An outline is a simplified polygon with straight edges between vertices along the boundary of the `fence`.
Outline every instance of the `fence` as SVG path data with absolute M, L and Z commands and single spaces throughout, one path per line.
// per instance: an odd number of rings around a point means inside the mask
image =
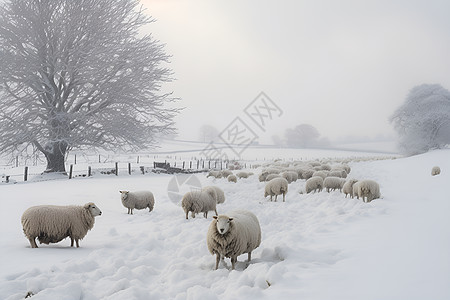
M 229 168 L 232 169 L 252 167 L 250 163 L 245 163 L 241 164 L 234 162 L 215 160 L 203 160 L 175 161 L 169 162 L 166 160 L 163 162 L 158 162 L 154 161 L 149 164 L 139 164 L 139 159 L 136 159 L 137 163 L 122 163 L 116 162 L 107 166 L 110 163 L 97 163 L 94 167 L 88 164 L 77 164 L 77 160 L 75 156 L 73 163 L 68 166 L 68 172 L 64 175 L 71 179 L 77 177 L 90 177 L 97 174 L 106 175 L 112 175 L 119 176 L 119 174 L 126 174 L 130 175 L 135 174 L 140 174 L 144 175 L 148 173 L 166 173 L 170 174 L 179 173 L 194 173 L 205 172 L 211 169 L 216 169 L 220 170 Z M 22 179 L 25 183 L 32 176 L 42 175 L 42 172 L 31 172 L 29 167 L 25 166 L 22 173 L 18 172 L 17 169 L 13 172 L 11 171 L 9 175 L 3 174 L 2 177 L 2 182 L 9 183 L 20 181 Z M 35 171 L 39 168 L 34 167 Z

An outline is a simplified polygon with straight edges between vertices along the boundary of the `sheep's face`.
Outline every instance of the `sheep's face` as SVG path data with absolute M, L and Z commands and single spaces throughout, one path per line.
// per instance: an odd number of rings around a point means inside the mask
M 84 207 L 90 211 L 91 215 L 95 217 L 96 216 L 100 216 L 102 214 L 101 210 L 93 203 L 92 202 L 85 204 L 85 206 Z
M 124 200 L 128 197 L 128 195 L 129 191 L 119 191 L 121 194 L 121 199 Z
M 219 215 L 221 216 L 213 216 L 214 219 L 216 219 L 216 224 L 217 232 L 222 235 L 228 232 L 230 228 L 230 224 L 233 219 L 223 215 Z

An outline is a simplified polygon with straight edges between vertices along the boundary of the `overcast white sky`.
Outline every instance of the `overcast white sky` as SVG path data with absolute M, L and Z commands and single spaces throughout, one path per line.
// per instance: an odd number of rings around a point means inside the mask
M 424 83 L 438 83 L 450 90 L 450 0 L 401 1 L 389 0 L 384 1 L 316 0 L 307 1 L 291 0 L 141 0 L 147 11 L 157 21 L 148 27 L 156 38 L 166 45 L 166 51 L 172 55 L 171 66 L 178 80 L 167 87 L 183 99 L 178 103 L 186 108 L 177 119 L 180 139 L 198 139 L 200 125 L 211 124 L 221 131 L 238 116 L 247 122 L 244 109 L 263 90 L 283 111 L 282 117 L 273 119 L 265 133 L 253 127 L 261 142 L 270 142 L 273 134 L 283 136 L 286 128 L 305 123 L 315 126 L 323 136 L 332 139 L 348 136 L 366 136 L 393 135 L 393 130 L 387 119 L 404 100 L 409 90 L 416 85 Z

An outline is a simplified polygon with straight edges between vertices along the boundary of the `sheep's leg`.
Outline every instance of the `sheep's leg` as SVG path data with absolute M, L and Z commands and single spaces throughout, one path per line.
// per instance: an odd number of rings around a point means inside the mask
M 221 261 L 220 254 L 218 253 L 216 253 L 216 259 L 215 270 L 217 270 L 219 265 L 220 259 Z
M 251 260 L 251 252 L 249 252 L 248 255 L 248 262 L 252 261 Z
M 277 202 L 277 196 L 279 195 L 275 195 L 275 202 Z
M 38 248 L 38 247 L 36 243 L 35 238 L 29 238 L 29 241 L 32 248 Z
M 186 219 L 188 219 L 188 215 L 189 211 L 186 211 Z
M 207 218 L 208 212 L 207 210 L 205 213 L 204 211 L 204 217 Z
M 71 236 L 70 240 L 71 238 L 71 247 L 75 246 L 74 245 L 74 240 Z
M 232 256 L 231 259 L 232 266 L 232 270 L 235 270 L 235 265 L 237 261 L 237 257 L 236 256 Z
M 285 197 L 286 193 L 283 193 L 283 202 L 285 202 Z
M 74 240 L 76 241 L 76 247 L 79 248 L 79 239 Z
M 218 216 L 217 209 L 215 209 L 215 213 L 217 217 Z

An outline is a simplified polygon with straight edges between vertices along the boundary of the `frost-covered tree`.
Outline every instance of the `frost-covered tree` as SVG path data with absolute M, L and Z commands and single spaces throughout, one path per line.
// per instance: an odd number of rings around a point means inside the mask
M 205 124 L 200 127 L 199 141 L 207 143 L 215 141 L 219 135 L 219 132 L 214 126 Z
M 450 92 L 438 84 L 423 84 L 412 89 L 407 96 L 405 101 L 393 114 L 390 118 L 390 120 L 398 134 L 399 138 L 399 146 L 401 151 L 408 155 L 423 153 L 431 149 L 435 149 L 440 148 L 450 143 Z
M 98 148 L 113 149 L 142 149 L 154 145 L 156 133 L 161 134 L 173 132 L 173 118 L 178 112 L 178 108 L 166 107 L 167 102 L 175 100 L 170 94 L 161 92 L 161 84 L 171 80 L 171 71 L 165 66 L 168 60 L 162 45 L 150 35 L 144 35 L 140 30 L 152 20 L 142 9 L 137 0 L 5 0 L 0 5 L 0 152 L 9 153 L 28 145 L 43 153 L 47 160 L 47 172 L 65 172 L 65 155 L 72 149 Z
M 297 148 L 299 147 L 304 148 L 312 147 L 317 145 L 317 142 L 320 135 L 317 129 L 313 126 L 309 124 L 301 124 L 292 129 L 287 129 L 285 133 L 286 143 L 287 146 Z

